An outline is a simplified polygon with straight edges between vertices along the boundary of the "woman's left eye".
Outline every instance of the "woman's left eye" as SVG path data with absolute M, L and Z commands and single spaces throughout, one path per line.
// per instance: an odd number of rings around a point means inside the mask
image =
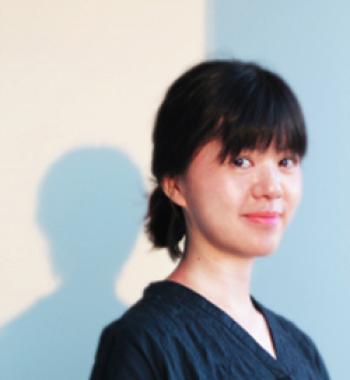
M 298 160 L 294 158 L 288 157 L 286 157 L 279 161 L 279 165 L 286 168 L 291 168 L 297 165 L 298 164 Z

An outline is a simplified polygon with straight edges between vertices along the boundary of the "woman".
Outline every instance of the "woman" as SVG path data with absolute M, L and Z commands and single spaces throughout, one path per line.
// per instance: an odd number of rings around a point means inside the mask
M 106 328 L 102 335 L 91 379 L 166 379 L 170 380 L 189 379 L 314 379 L 320 380 L 329 378 L 321 357 L 311 339 L 290 322 L 261 305 L 250 294 L 251 271 L 255 258 L 268 255 L 275 250 L 300 200 L 302 184 L 301 161 L 306 152 L 307 140 L 302 112 L 295 96 L 286 83 L 277 75 L 255 64 L 238 61 L 210 61 L 195 66 L 175 81 L 169 89 L 158 112 L 153 135 L 154 146 L 152 169 L 157 185 L 150 198 L 147 225 L 148 234 L 156 247 L 167 247 L 172 259 L 179 259 L 179 264 L 166 280 L 151 284 L 145 291 L 143 297 L 118 320 Z

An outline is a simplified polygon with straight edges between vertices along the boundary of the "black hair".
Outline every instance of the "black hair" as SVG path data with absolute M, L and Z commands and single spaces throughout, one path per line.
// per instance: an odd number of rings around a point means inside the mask
M 160 185 L 165 176 L 175 176 L 185 172 L 196 152 L 209 141 L 217 139 L 222 143 L 221 159 L 223 160 L 228 156 L 236 157 L 242 149 L 253 149 L 266 150 L 273 141 L 278 151 L 288 150 L 301 158 L 305 155 L 307 147 L 307 138 L 303 113 L 296 97 L 291 89 L 280 76 L 254 63 L 235 60 L 215 60 L 201 63 L 188 70 L 173 83 L 168 90 L 157 114 L 153 132 L 153 147 L 152 172 L 157 185 L 150 197 L 146 225 L 146 230 L 155 247 L 167 247 L 170 255 L 174 259 L 181 257 L 183 253 L 179 246 L 179 242 L 186 234 L 185 219 L 181 207 L 173 203 L 165 194 Z

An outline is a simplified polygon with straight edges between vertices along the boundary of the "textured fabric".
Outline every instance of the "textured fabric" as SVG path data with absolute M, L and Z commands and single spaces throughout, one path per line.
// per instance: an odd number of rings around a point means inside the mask
M 125 313 L 121 318 L 105 328 L 101 336 L 94 366 L 90 380 L 180 380 L 184 379 L 195 380 L 243 379 L 256 380 L 284 379 L 301 380 L 325 380 L 329 378 L 321 357 L 311 339 L 297 328 L 294 324 L 264 307 L 252 298 L 255 305 L 265 317 L 270 328 L 277 356 L 276 360 L 256 342 L 245 330 L 223 311 L 200 295 L 188 288 L 170 281 L 162 281 L 151 284 L 145 291 L 143 298 Z

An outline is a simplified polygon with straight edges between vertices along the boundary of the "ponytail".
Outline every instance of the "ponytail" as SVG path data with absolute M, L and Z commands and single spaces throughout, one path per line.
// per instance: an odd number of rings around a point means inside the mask
M 165 194 L 160 186 L 157 186 L 152 193 L 149 200 L 148 210 L 146 218 L 146 232 L 156 248 L 167 248 L 172 259 L 175 260 L 183 255 L 183 252 L 180 250 L 179 245 L 180 240 L 184 237 L 186 231 L 184 215 L 181 207 L 173 203 Z

